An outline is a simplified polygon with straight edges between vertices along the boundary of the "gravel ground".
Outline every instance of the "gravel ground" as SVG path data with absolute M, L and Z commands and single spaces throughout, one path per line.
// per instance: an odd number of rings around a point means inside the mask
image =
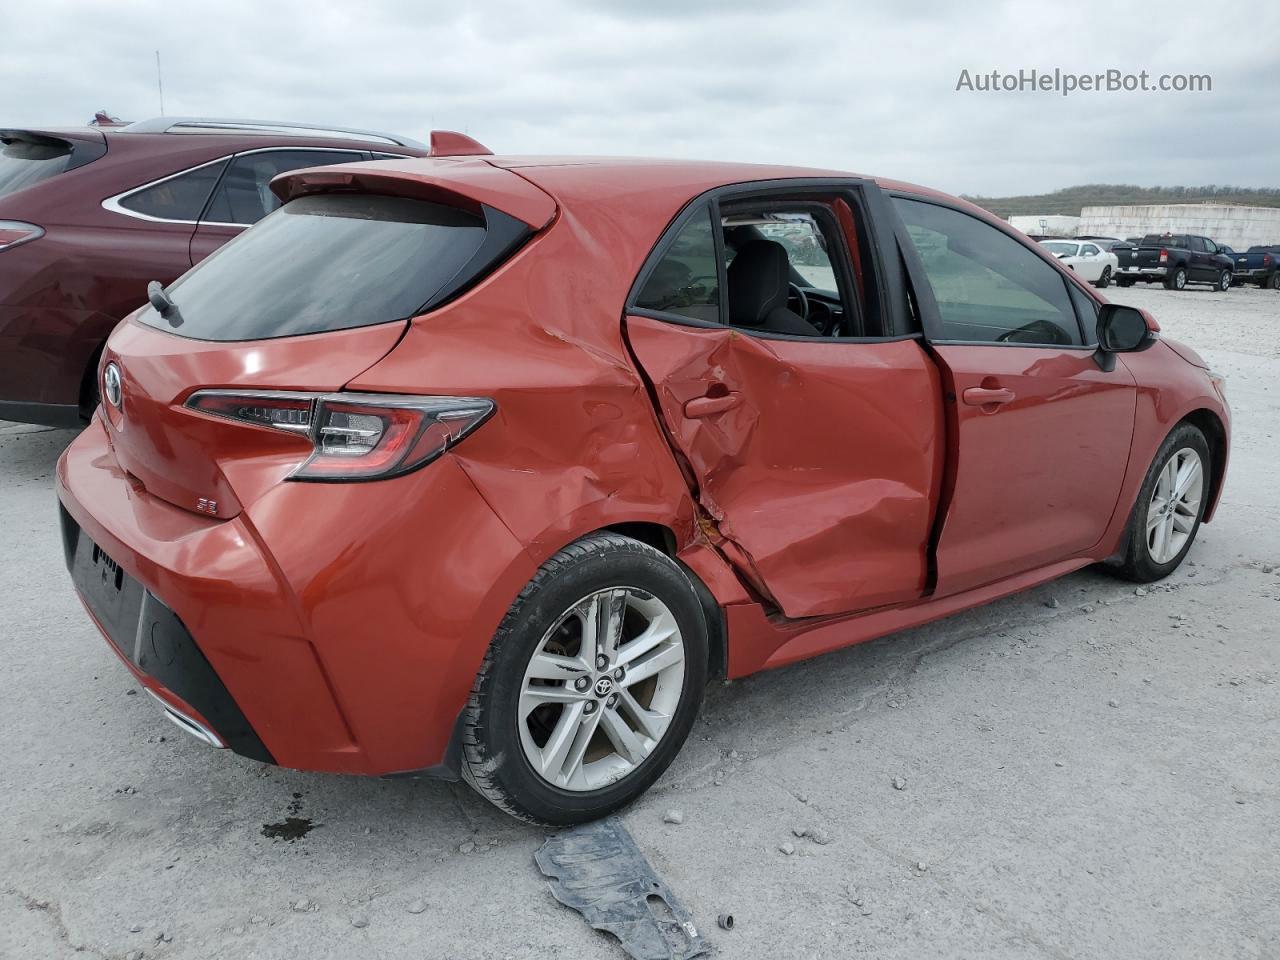
M 1089 570 L 950 620 L 709 691 L 704 715 L 674 768 L 624 818 L 640 846 L 725 957 L 1236 958 L 1280 957 L 1280 682 L 1275 626 L 1280 598 L 1280 488 L 1275 483 L 1280 370 L 1280 294 L 1251 290 L 1170 292 L 1149 289 L 1109 290 L 1115 300 L 1153 308 L 1169 335 L 1189 341 L 1226 374 L 1236 420 L 1233 458 L 1223 506 L 1177 575 L 1143 592 Z M 514 823 L 458 785 L 339 778 L 270 768 L 204 747 L 163 721 L 90 626 L 64 574 L 50 483 L 54 462 L 71 433 L 0 424 L 1 599 L 0 750 L 0 957 L 235 957 L 622 958 L 619 947 L 552 899 L 531 858 L 546 833 Z M 319 825 L 297 842 L 264 837 L 263 829 L 294 815 Z M 829 833 L 830 844 L 792 835 L 805 829 Z M 720 912 L 736 915 L 732 932 L 714 928 Z M 684 813 L 681 825 L 663 822 L 672 807 Z

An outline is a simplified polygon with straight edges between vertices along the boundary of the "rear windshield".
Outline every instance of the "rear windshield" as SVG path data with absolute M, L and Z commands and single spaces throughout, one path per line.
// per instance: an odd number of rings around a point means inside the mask
M 66 171 L 72 155 L 71 145 L 65 141 L 41 137 L 39 140 L 7 139 L 0 143 L 0 196 L 5 196 Z
M 496 261 L 488 234 L 506 232 L 516 222 L 486 207 L 485 216 L 421 200 L 373 195 L 335 194 L 299 198 L 281 207 L 192 269 L 166 290 L 174 306 L 163 315 L 149 308 L 139 318 L 142 322 L 193 339 L 224 341 L 277 338 L 372 325 L 412 317 L 445 294 L 455 292 Z

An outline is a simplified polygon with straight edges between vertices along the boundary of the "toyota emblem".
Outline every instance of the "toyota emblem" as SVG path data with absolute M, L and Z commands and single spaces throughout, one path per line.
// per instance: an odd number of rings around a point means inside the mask
M 106 366 L 103 377 L 103 396 L 113 407 L 120 409 L 122 400 L 122 387 L 120 370 L 113 361 Z

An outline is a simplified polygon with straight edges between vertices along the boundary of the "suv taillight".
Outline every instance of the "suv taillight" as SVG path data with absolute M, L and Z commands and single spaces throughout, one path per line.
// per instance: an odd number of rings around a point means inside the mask
M 43 228 L 33 224 L 18 221 L 0 220 L 0 251 L 37 239 L 45 234 Z
M 1164 263 L 1168 262 L 1168 253 L 1167 249 L 1162 249 L 1159 255 L 1159 262 Z
M 307 436 L 314 451 L 288 478 L 293 480 L 346 481 L 382 479 L 402 475 L 433 461 L 488 419 L 496 405 L 488 398 L 432 397 L 380 394 L 314 394 L 268 391 L 207 390 L 194 393 L 185 404 L 188 408 L 248 425 Z
M 1263 266 L 1269 266 L 1273 263 L 1273 259 L 1270 253 L 1264 253 L 1263 260 Z

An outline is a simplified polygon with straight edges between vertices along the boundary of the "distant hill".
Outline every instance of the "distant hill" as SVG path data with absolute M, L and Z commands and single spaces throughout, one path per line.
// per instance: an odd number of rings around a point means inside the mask
M 1071 187 L 1047 194 L 997 198 L 965 195 L 966 199 L 1003 218 L 1015 215 L 1063 215 L 1078 216 L 1084 206 L 1194 203 L 1222 203 L 1274 207 L 1280 207 L 1280 189 L 1266 188 L 1244 188 L 1214 185 L 1199 187 L 1143 187 L 1128 185 L 1095 184 Z

